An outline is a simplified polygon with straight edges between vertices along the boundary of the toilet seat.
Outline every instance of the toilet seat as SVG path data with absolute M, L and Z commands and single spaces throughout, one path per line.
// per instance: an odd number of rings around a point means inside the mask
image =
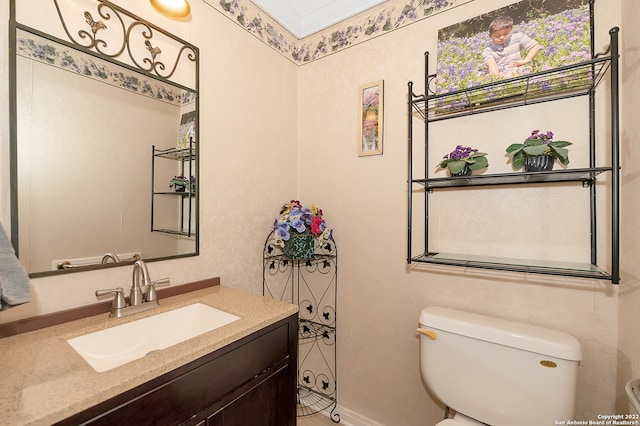
M 486 426 L 486 424 L 473 419 L 469 417 L 463 415 L 458 413 L 453 417 L 455 418 L 446 419 L 442 421 L 437 423 L 436 426 Z

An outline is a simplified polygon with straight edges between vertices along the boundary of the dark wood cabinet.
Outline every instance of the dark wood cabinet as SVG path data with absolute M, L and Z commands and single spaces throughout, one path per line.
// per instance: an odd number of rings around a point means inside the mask
M 201 358 L 62 421 L 59 425 L 89 424 L 94 425 L 211 425 L 294 426 L 296 422 L 298 319 L 296 314 L 278 322 Z

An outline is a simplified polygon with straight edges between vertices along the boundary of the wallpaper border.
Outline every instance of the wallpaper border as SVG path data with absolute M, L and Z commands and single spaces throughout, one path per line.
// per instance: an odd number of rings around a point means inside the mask
M 297 38 L 249 0 L 203 0 L 209 5 L 220 12 L 294 63 L 300 65 L 308 63 L 405 26 L 452 8 L 474 0 L 391 0 L 319 32 L 301 39 Z

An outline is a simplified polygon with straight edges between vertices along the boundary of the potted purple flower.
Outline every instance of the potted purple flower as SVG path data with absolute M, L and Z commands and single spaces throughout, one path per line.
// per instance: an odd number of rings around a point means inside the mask
M 297 200 L 292 200 L 288 203 L 285 203 L 281 208 L 279 217 L 274 222 L 273 227 L 276 237 L 275 243 L 283 248 L 283 253 L 292 259 L 308 259 L 314 257 L 315 244 L 316 240 L 321 243 L 331 239 L 332 230 L 328 228 L 325 221 L 322 217 L 323 213 L 321 209 L 312 204 L 311 207 L 305 207 Z
M 169 183 L 169 187 L 174 189 L 175 192 L 183 192 L 188 191 L 195 192 L 195 178 L 196 177 L 192 176 L 188 178 L 182 175 L 177 175 L 172 178 Z
M 476 149 L 469 147 L 463 147 L 462 145 L 458 145 L 452 152 L 444 156 L 438 166 L 440 168 L 449 170 L 451 176 L 466 176 L 471 175 L 472 171 L 482 169 L 488 167 L 488 161 L 484 152 L 480 152 Z
M 560 161 L 563 165 L 569 165 L 568 150 L 565 148 L 573 143 L 565 141 L 553 141 L 554 134 L 550 131 L 544 133 L 537 130 L 533 130 L 528 138 L 524 142 L 510 145 L 506 150 L 510 157 L 514 169 L 519 171 L 523 166 L 526 172 L 537 171 L 547 171 L 552 169 L 556 159 Z

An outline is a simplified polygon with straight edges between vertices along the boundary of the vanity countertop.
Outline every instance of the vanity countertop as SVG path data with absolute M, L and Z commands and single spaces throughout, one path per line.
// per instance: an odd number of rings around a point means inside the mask
M 0 423 L 10 425 L 47 425 L 57 422 L 173 370 L 294 314 L 298 311 L 298 306 L 224 286 L 215 286 L 159 300 L 160 306 L 149 311 L 121 318 L 109 318 L 106 313 L 6 338 L 0 340 Z M 203 303 L 241 317 L 241 319 L 224 326 L 178 344 L 102 373 L 97 373 L 65 340 L 192 304 L 198 302 Z

